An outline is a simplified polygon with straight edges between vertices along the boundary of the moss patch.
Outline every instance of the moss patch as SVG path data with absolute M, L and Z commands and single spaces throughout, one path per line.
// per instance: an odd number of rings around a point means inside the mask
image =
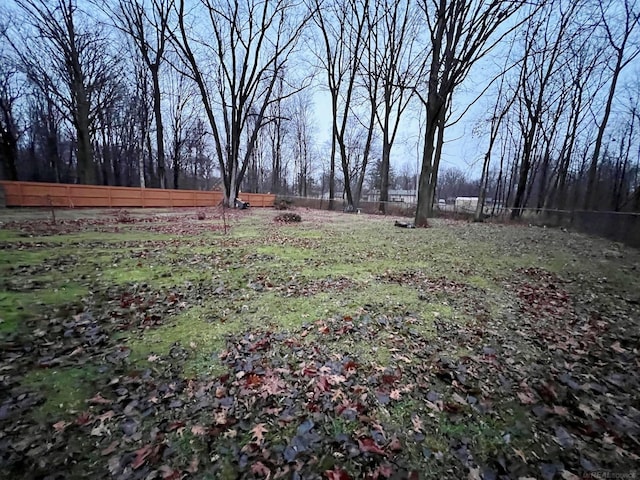
M 44 402 L 34 412 L 35 417 L 41 421 L 45 421 L 62 415 L 76 412 L 84 408 L 86 399 L 91 397 L 94 387 L 93 383 L 97 375 L 97 370 L 94 366 L 86 365 L 82 367 L 53 369 L 47 370 L 33 370 L 24 377 L 21 383 L 23 387 L 39 392 L 44 398 Z

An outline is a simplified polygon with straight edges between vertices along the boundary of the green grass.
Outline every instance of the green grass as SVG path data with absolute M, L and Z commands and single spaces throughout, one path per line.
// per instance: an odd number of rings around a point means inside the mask
M 172 346 L 178 344 L 189 350 L 189 357 L 185 366 L 185 373 L 190 376 L 206 374 L 215 375 L 224 372 L 217 357 L 224 348 L 224 341 L 225 335 L 240 331 L 247 326 L 237 321 L 223 322 L 217 320 L 210 310 L 204 307 L 193 307 L 182 314 L 171 318 L 166 324 L 147 332 L 141 336 L 129 338 L 127 344 L 131 349 L 131 361 L 135 363 L 146 363 L 150 355 L 168 355 Z
M 518 310 L 513 285 L 521 268 L 535 267 L 549 270 L 566 279 L 586 279 L 594 293 L 607 292 L 600 304 L 617 308 L 611 290 L 621 295 L 637 295 L 640 285 L 635 265 L 640 265 L 640 255 L 625 249 L 606 255 L 609 243 L 559 231 L 434 221 L 431 229 L 394 229 L 392 218 L 301 211 L 303 222 L 299 225 L 276 225 L 271 220 L 279 211 L 253 210 L 232 223 L 227 236 L 220 231 L 189 235 L 169 235 L 135 230 L 135 226 L 122 225 L 119 233 L 84 232 L 27 238 L 16 232 L 0 230 L 0 243 L 21 242 L 21 248 L 0 249 L 0 272 L 4 277 L 4 291 L 0 291 L 0 333 L 13 339 L 47 325 L 51 318 L 81 307 L 89 309 L 117 343 L 131 348 L 131 354 L 118 369 L 141 372 L 148 368 L 158 373 L 207 381 L 228 371 L 218 355 L 227 348 L 227 337 L 251 330 L 285 331 L 305 345 L 320 345 L 329 358 L 351 358 L 367 369 L 400 365 L 403 343 L 419 337 L 427 344 L 447 342 L 441 354 L 453 359 L 477 355 L 479 346 L 436 336 L 443 323 L 464 331 L 469 321 L 480 330 L 488 321 L 493 330 Z M 401 454 L 430 478 L 444 478 L 455 459 L 435 460 L 436 451 L 451 458 L 451 442 L 468 442 L 477 460 L 492 459 L 511 447 L 535 451 L 528 408 L 496 398 L 495 413 L 481 414 L 467 406 L 455 414 L 430 411 L 417 389 L 388 404 L 371 407 L 371 417 L 384 424 L 388 434 L 404 438 L 412 428 L 412 416 L 419 415 L 425 422 L 425 440 L 407 442 Z M 40 393 L 44 400 L 30 415 L 40 422 L 63 418 L 86 408 L 86 401 L 109 379 L 94 366 L 95 356 L 84 366 L 42 370 L 21 364 L 19 387 Z M 183 306 L 158 310 L 162 312 L 161 325 L 138 327 L 137 320 L 120 330 L 112 310 L 119 310 L 118 292 L 137 289 L 142 282 L 163 296 L 169 290 L 179 293 Z M 314 321 L 361 315 L 413 318 L 406 330 L 390 327 L 371 334 L 364 330 L 328 335 L 315 328 Z M 195 454 L 204 455 L 209 447 L 187 429 L 180 434 L 172 431 L 168 437 L 184 468 Z M 360 423 L 328 416 L 326 423 L 315 422 L 328 435 L 348 434 L 358 438 L 367 434 Z M 295 435 L 296 423 L 286 426 L 269 425 L 268 442 L 285 444 Z M 432 292 L 423 283 L 401 284 L 384 280 L 386 275 L 414 272 L 431 281 Z M 236 478 L 235 465 L 223 455 L 218 458 L 217 478 Z M 459 292 L 437 290 L 440 277 L 465 285 Z M 528 361 L 537 353 L 524 342 L 516 353 Z M 334 458 L 317 458 L 320 471 L 341 464 Z M 573 296 L 583 294 L 577 281 L 563 285 Z M 187 353 L 178 359 L 171 356 L 173 346 L 180 346 Z M 237 444 L 249 442 L 245 428 L 239 430 Z M 349 284 L 344 288 L 328 282 L 343 279 Z M 434 378 L 433 390 L 447 391 Z M 204 411 L 200 420 L 204 424 L 210 420 Z M 268 285 L 255 289 L 256 280 Z
M 9 333 L 17 331 L 21 328 L 25 320 L 36 318 L 41 315 L 51 313 L 51 308 L 77 303 L 88 293 L 88 287 L 71 283 L 61 286 L 48 289 L 41 289 L 24 292 L 18 292 L 4 291 L 0 293 L 0 333 Z
M 85 399 L 90 398 L 94 390 L 93 382 L 97 376 L 97 368 L 88 364 L 81 367 L 34 370 L 25 375 L 21 382 L 22 386 L 36 391 L 44 397 L 44 403 L 38 406 L 34 413 L 35 418 L 41 421 L 48 421 L 61 415 L 72 414 L 85 408 Z

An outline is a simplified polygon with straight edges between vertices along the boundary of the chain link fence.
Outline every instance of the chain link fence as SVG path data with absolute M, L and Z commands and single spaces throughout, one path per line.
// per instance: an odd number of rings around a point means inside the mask
M 601 211 L 523 209 L 520 217 L 514 220 L 510 219 L 511 209 L 503 208 L 487 217 L 487 221 L 503 223 L 523 223 L 543 226 L 564 228 L 617 241 L 640 249 L 640 213 Z M 381 211 L 381 201 L 372 202 L 360 201 L 357 210 L 361 213 L 409 217 L 415 216 L 416 204 L 405 202 L 384 202 L 384 211 Z M 278 197 L 276 203 L 281 202 L 299 207 L 329 210 L 329 200 L 325 199 L 289 196 Z M 436 217 L 470 220 L 474 218 L 474 212 L 467 210 L 458 210 L 452 205 L 436 206 L 435 211 Z M 340 199 L 334 199 L 334 210 L 344 210 L 346 204 Z M 486 208 L 485 212 L 490 212 L 491 208 Z

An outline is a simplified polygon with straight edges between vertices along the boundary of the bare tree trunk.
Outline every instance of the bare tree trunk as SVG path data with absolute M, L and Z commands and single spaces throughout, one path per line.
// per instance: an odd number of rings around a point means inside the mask
M 604 27 L 610 46 L 616 51 L 616 60 L 605 106 L 602 119 L 600 123 L 588 172 L 588 180 L 584 198 L 583 207 L 586 211 L 594 207 L 596 196 L 594 190 L 596 185 L 597 169 L 603 141 L 608 122 L 610 116 L 618 82 L 621 71 L 635 58 L 640 54 L 640 47 L 632 43 L 633 50 L 625 60 L 625 54 L 628 53 L 627 44 L 633 32 L 640 24 L 640 12 L 634 10 L 636 2 L 632 0 L 624 0 L 624 10 L 625 18 L 617 24 L 622 26 L 622 37 L 618 44 L 612 32 L 615 28 L 607 17 L 603 4 L 599 4 L 601 11 L 601 21 Z M 619 4 L 613 2 L 614 14 L 620 13 Z
M 166 188 L 165 157 L 164 142 L 164 131 L 162 117 L 162 108 L 161 95 L 158 72 L 157 68 L 152 68 L 151 73 L 153 85 L 153 107 L 156 126 L 157 163 L 157 168 L 159 187 L 163 189 Z

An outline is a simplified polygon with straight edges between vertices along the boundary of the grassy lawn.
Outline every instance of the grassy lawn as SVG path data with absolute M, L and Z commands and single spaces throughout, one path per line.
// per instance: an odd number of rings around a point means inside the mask
M 434 220 L 428 229 L 395 229 L 394 218 L 298 210 L 304 221 L 296 225 L 273 222 L 278 211 L 263 209 L 226 213 L 224 230 L 221 210 L 211 209 L 198 221 L 195 211 L 60 211 L 54 226 L 45 212 L 10 210 L 0 213 L 0 469 L 10 478 L 318 478 L 470 478 L 576 478 L 627 473 L 640 463 L 640 252 L 607 241 L 556 229 Z

